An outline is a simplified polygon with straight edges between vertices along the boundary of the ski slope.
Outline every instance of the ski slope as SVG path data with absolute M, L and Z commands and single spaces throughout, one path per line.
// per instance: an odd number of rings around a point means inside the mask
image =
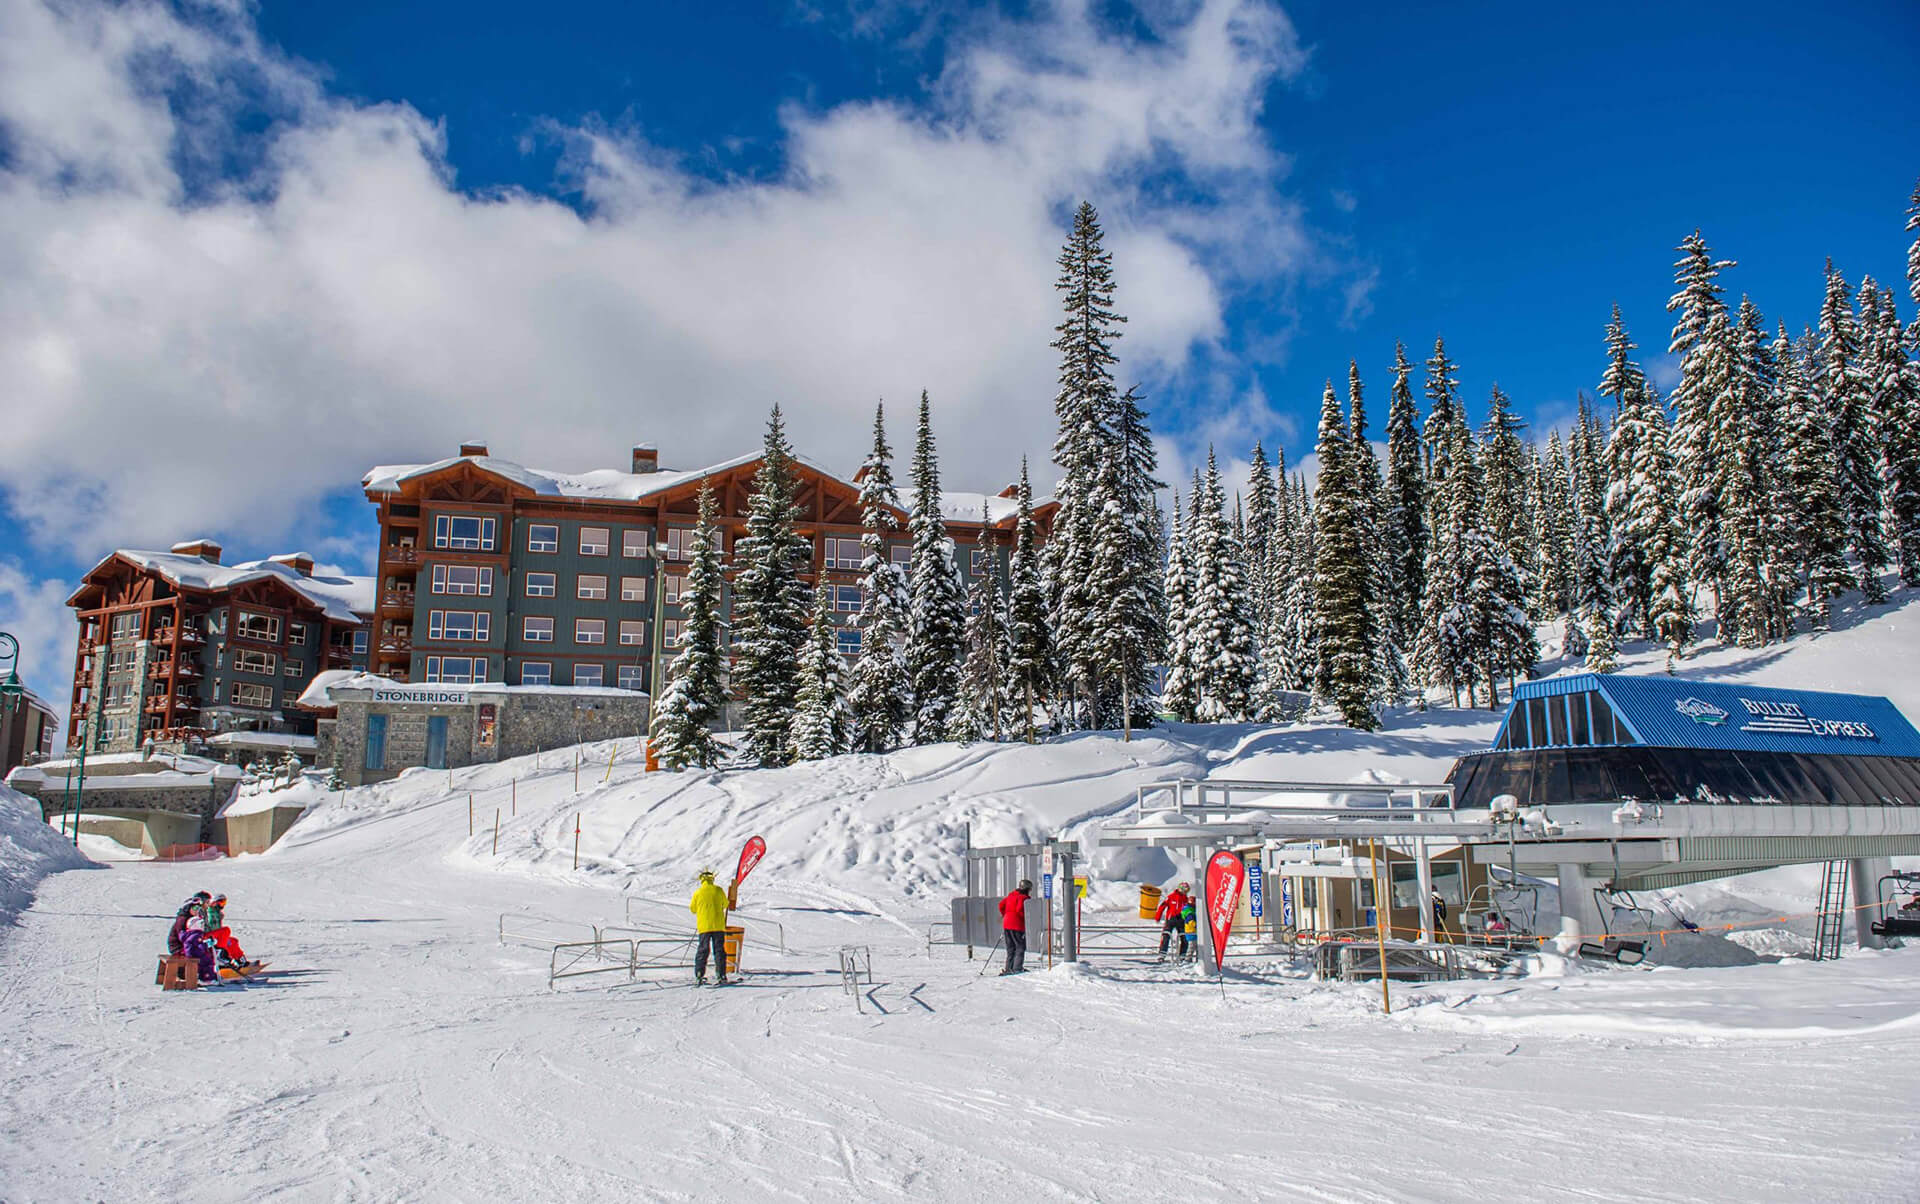
M 1394 1014 L 1381 1016 L 1378 987 L 1312 983 L 1288 963 L 1237 962 L 1223 988 L 1187 970 L 1116 960 L 1002 979 L 924 937 L 955 888 L 962 846 L 1081 831 L 1130 806 L 1140 785 L 1180 775 L 1438 779 L 1453 756 L 1492 735 L 1490 712 L 1402 713 L 1370 736 L 1325 725 L 1156 729 L 1127 744 L 1104 734 L 1029 746 L 939 746 L 772 771 L 644 775 L 632 742 L 584 747 L 577 788 L 571 752 L 452 773 L 418 771 L 383 785 L 323 797 L 272 853 L 190 866 L 135 861 L 48 876 L 0 941 L 0 1001 L 11 1021 L 0 1072 L 0 1196 L 8 1200 L 279 1199 L 1133 1199 L 1478 1200 L 1515 1198 L 1912 1200 L 1920 1147 L 1909 1117 L 1920 1102 L 1920 951 L 1850 952 L 1841 962 L 1594 971 L 1546 955 L 1530 977 L 1394 989 Z M 741 904 L 783 926 L 788 952 L 750 945 L 741 986 L 697 992 L 682 970 L 548 982 L 546 952 L 498 940 L 500 921 L 559 939 L 625 923 L 628 897 L 648 916 L 675 915 L 703 862 L 729 873 L 741 840 L 760 832 L 770 847 Z M 1908 605 L 1781 650 L 1704 652 L 1688 672 L 1883 692 L 1920 716 Z M 177 901 L 198 887 L 228 892 L 236 934 L 274 973 L 243 987 L 161 994 L 151 968 Z M 1803 894 L 1789 872 L 1688 890 L 1685 906 L 1762 915 Z M 871 947 L 877 979 L 856 1008 L 834 973 L 842 944 Z M 1155 852 L 1094 866 L 1137 881 L 1185 871 Z M 50 846 L 16 859 L 37 877 L 72 855 Z M 1124 906 L 1132 888 L 1116 883 L 1094 900 Z

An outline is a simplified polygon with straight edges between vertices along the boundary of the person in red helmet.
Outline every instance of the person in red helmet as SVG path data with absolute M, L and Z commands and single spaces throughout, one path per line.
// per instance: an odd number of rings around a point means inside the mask
M 225 923 L 224 916 L 227 900 L 225 894 L 217 894 L 207 906 L 207 927 L 206 938 L 218 951 L 222 965 L 243 969 L 251 964 Z
M 1178 959 L 1185 959 L 1189 950 L 1190 937 L 1187 932 L 1184 916 L 1186 910 L 1193 902 L 1191 882 L 1182 881 L 1164 897 L 1154 916 L 1162 925 L 1162 933 L 1159 946 L 1159 960 L 1165 961 L 1172 936 L 1178 931 L 1180 939 Z
M 1001 976 L 1024 973 L 1024 958 L 1027 946 L 1026 935 L 1026 907 L 1032 893 L 1032 880 L 1024 879 L 1000 901 L 999 908 L 1002 919 L 1006 958 Z

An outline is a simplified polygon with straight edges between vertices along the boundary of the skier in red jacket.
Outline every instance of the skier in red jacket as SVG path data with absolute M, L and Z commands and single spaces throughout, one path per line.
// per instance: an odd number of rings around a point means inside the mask
M 1190 939 L 1186 931 L 1183 913 L 1193 902 L 1191 883 L 1183 881 L 1164 897 L 1154 917 L 1162 923 L 1162 933 L 1159 946 L 1159 959 L 1165 961 L 1172 935 L 1178 930 L 1180 937 L 1178 959 L 1185 959 L 1188 954 Z
M 1002 918 L 1006 957 L 1005 967 L 1000 972 L 1002 976 L 1024 972 L 1024 958 L 1027 946 L 1026 937 L 1026 906 L 1032 892 L 1032 881 L 1024 879 L 1000 901 L 999 907 Z

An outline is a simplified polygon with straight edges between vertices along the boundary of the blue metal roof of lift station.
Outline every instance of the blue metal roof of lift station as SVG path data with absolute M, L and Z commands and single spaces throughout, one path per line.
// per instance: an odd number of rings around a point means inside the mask
M 1606 743 L 1636 743 L 1654 746 L 1752 752 L 1835 753 L 1856 756 L 1920 757 L 1920 733 L 1885 697 L 1751 686 L 1662 676 L 1586 674 L 1521 683 L 1494 747 L 1508 747 L 1508 729 L 1522 713 L 1525 701 L 1597 693 L 1609 706 L 1624 736 Z

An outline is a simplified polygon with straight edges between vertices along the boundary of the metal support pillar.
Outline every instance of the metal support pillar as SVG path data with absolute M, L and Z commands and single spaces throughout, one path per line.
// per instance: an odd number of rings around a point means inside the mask
M 1412 842 L 1417 871 L 1418 913 L 1421 917 L 1420 932 L 1423 942 L 1430 944 L 1436 941 L 1435 922 L 1432 903 L 1433 889 L 1430 856 L 1426 837 L 1414 837 Z
M 1563 863 L 1558 866 L 1557 878 L 1562 916 L 1577 923 L 1581 937 L 1594 937 L 1606 931 L 1600 916 L 1591 881 L 1586 874 L 1584 865 Z
M 1872 932 L 1872 923 L 1877 919 L 1878 885 L 1880 877 L 1891 872 L 1892 864 L 1891 857 L 1853 859 L 1850 864 L 1854 920 L 1859 948 L 1885 948 L 1885 940 Z

